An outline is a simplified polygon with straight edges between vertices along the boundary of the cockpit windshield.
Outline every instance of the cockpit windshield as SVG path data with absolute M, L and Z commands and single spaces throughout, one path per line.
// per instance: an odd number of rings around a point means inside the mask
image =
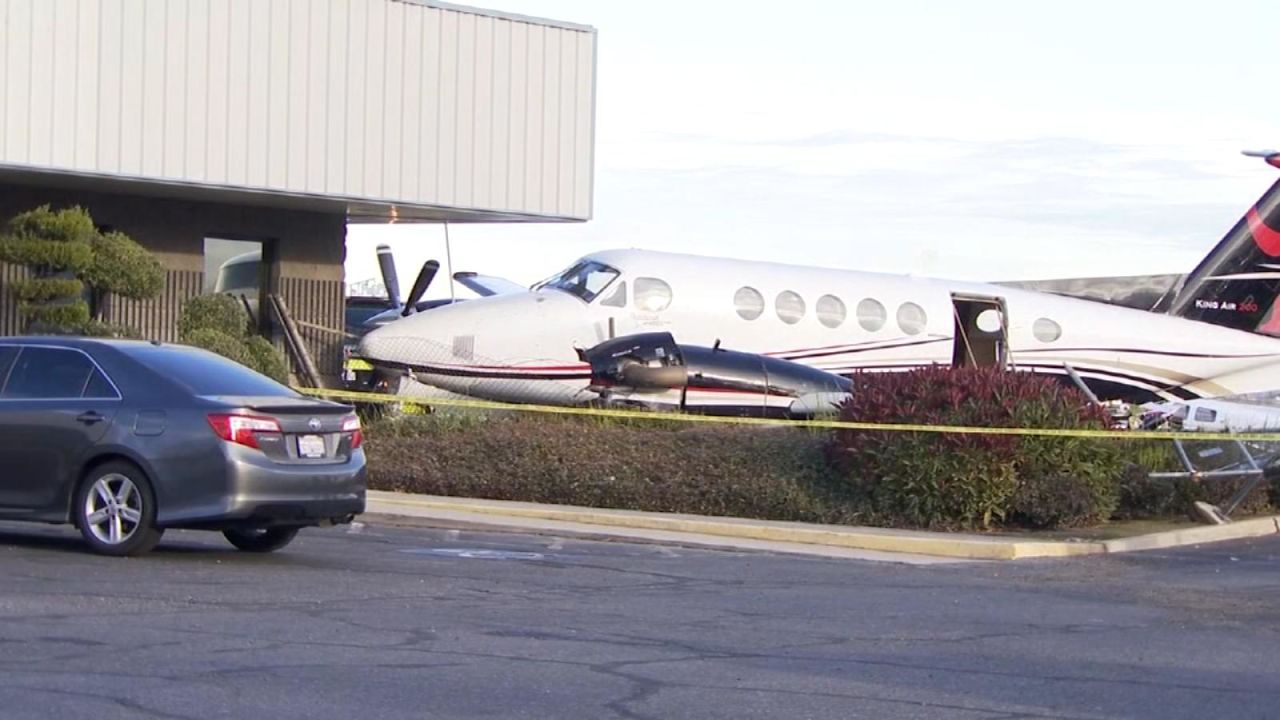
M 566 292 L 575 296 L 587 303 L 591 303 L 606 289 L 610 286 L 619 275 L 619 271 L 611 267 L 595 261 L 582 261 L 567 270 L 537 285 L 535 289 L 552 288 Z

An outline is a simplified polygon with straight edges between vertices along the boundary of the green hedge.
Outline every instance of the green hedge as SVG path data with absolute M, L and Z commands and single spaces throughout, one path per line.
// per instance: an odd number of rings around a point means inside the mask
M 823 460 L 824 434 L 795 429 L 723 426 L 651 425 L 573 418 L 519 415 L 427 415 L 386 419 L 368 424 L 369 483 L 372 488 L 393 491 L 616 508 L 814 522 L 859 524 L 868 520 L 843 492 L 840 484 Z
M 250 334 L 247 313 L 239 300 L 223 293 L 193 297 L 184 306 L 179 321 L 180 340 L 184 343 L 205 349 L 235 361 L 282 383 L 288 383 L 288 366 L 283 353 L 263 337 Z
M 828 432 L 796 428 L 684 423 L 660 419 L 623 419 L 450 411 L 426 416 L 383 417 L 366 422 L 370 487 L 383 490 L 480 498 L 793 521 L 949 529 L 1061 528 L 1094 525 L 1113 517 L 1123 519 L 1184 517 L 1197 499 L 1222 505 L 1240 485 L 1232 481 L 1150 480 L 1147 472 L 1179 468 L 1170 442 L 849 431 Z M 1074 392 L 1045 377 L 1017 374 L 995 376 L 976 371 L 944 376 L 933 370 L 916 374 L 858 377 L 855 390 L 863 399 L 843 408 L 846 419 L 966 425 L 1099 428 L 1104 417 Z M 1270 510 L 1268 487 L 1260 487 L 1234 515 L 1241 517 Z

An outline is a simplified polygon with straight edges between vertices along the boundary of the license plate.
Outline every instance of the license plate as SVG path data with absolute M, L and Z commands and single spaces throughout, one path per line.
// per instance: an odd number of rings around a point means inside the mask
M 324 437 L 316 435 L 303 435 L 298 437 L 298 452 L 300 457 L 307 458 L 322 458 L 326 456 L 326 447 Z

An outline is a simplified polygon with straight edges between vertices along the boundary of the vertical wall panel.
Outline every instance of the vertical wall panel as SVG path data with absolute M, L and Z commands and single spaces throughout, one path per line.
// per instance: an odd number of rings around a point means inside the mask
M 494 123 L 493 111 L 494 99 L 494 19 L 482 16 L 476 19 L 474 36 L 473 71 L 474 77 L 470 84 L 473 88 L 473 114 L 472 126 L 474 130 L 473 155 L 470 162 L 466 163 L 472 170 L 470 188 L 472 204 L 494 202 L 494 178 L 491 174 L 494 139 L 493 133 Z
M 179 147 L 182 157 L 174 165 L 183 167 L 179 177 L 201 182 L 208 181 L 209 103 L 213 91 L 210 43 L 211 5 L 222 0 L 187 0 L 187 13 L 183 24 L 187 54 L 185 72 L 181 76 L 185 124 L 175 129 L 181 140 Z M 176 68 L 169 68 L 170 75 L 178 74 Z
M 102 40 L 99 30 L 101 8 L 98 3 L 88 0 L 74 0 L 75 11 L 71 20 L 76 29 L 75 33 L 77 48 L 74 76 L 73 118 L 74 128 L 74 141 L 66 144 L 71 148 L 65 165 L 74 166 L 92 165 L 97 163 L 97 131 L 98 115 L 103 105 L 100 99 L 100 88 L 97 71 L 101 52 L 100 47 Z
M 267 59 L 264 65 L 255 66 L 254 72 L 263 72 L 266 76 L 266 173 L 265 186 L 276 189 L 288 188 L 287 175 L 288 167 L 289 137 L 295 129 L 291 127 L 289 113 L 291 101 L 290 75 L 291 71 L 290 42 L 290 9 L 288 0 L 278 0 L 261 5 L 267 22 Z
M 122 75 L 123 71 L 124 41 L 120 29 L 123 23 L 123 3 L 101 4 L 98 20 L 99 44 L 95 84 L 92 72 L 85 80 L 97 86 L 97 108 L 86 121 L 96 126 L 96 162 L 93 166 L 106 173 L 121 173 L 121 128 L 123 93 Z
M 544 128 L 546 124 L 546 107 L 549 101 L 545 94 L 545 83 L 546 31 L 543 27 L 531 26 L 529 30 L 528 44 L 524 72 L 528 83 L 526 97 L 525 146 L 524 201 L 520 209 L 542 206 L 545 189 L 542 185 L 544 154 Z
M 399 158 L 399 177 L 400 197 L 420 197 L 421 185 L 417 161 L 420 156 L 422 143 L 424 83 L 422 46 L 424 41 L 425 12 L 418 12 L 408 9 L 403 19 L 403 74 L 400 84 L 400 93 L 403 98 L 399 148 L 394 149 Z
M 165 82 L 168 45 L 181 41 L 169 36 L 167 19 L 168 7 L 166 0 L 144 0 L 142 27 L 146 37 L 156 40 L 140 43 L 142 51 L 140 71 L 142 85 L 141 92 L 140 123 L 126 125 L 126 132 L 140 132 L 141 162 L 140 174 L 150 177 L 164 177 L 164 146 L 166 119 Z M 126 32 L 136 32 L 131 28 Z
M 110 298 L 105 314 L 107 322 L 137 330 L 144 339 L 178 343 L 178 320 L 183 306 L 188 300 L 201 294 L 203 287 L 203 272 L 172 270 L 167 273 L 164 289 L 157 298 L 148 300 L 135 300 L 124 298 Z
M 366 4 L 367 13 L 364 40 L 365 63 L 361 81 L 365 88 L 363 151 L 361 155 L 361 169 L 362 195 L 366 197 L 385 197 L 383 193 L 382 148 L 390 139 L 385 137 L 384 124 L 387 120 L 387 92 L 386 73 L 388 3 L 375 0 Z
M 53 114 L 53 87 L 55 80 L 55 36 L 54 3 L 46 1 L 34 4 L 29 15 L 32 38 L 29 53 L 31 76 L 27 110 L 27 155 L 30 163 L 43 165 L 51 162 Z
M 440 177 L 439 172 L 441 139 L 440 126 L 441 109 L 440 82 L 443 24 L 443 12 L 433 8 L 425 8 L 420 11 L 424 18 L 424 27 L 422 37 L 422 99 L 420 104 L 422 116 L 421 131 L 421 152 L 418 166 L 420 181 L 418 199 L 440 197 Z
M 324 172 L 323 191 L 327 193 L 338 193 L 343 190 L 347 147 L 347 131 L 348 65 L 346 59 L 348 49 L 349 17 L 351 0 L 334 0 L 330 7 L 330 18 L 328 24 L 329 41 L 327 47 L 327 95 L 324 113 L 325 135 L 323 139 Z
M 271 84 L 272 70 L 270 66 L 271 28 L 271 4 L 250 0 L 243 0 L 247 17 L 246 23 L 248 43 L 244 50 L 248 59 L 245 75 L 248 93 L 247 98 L 247 134 L 246 151 L 247 155 L 245 185 L 257 187 L 269 187 L 268 165 L 269 161 L 271 118 L 269 110 L 272 89 Z
M 284 92 L 287 104 L 283 125 L 286 129 L 286 159 L 284 188 L 307 188 L 307 137 L 310 123 L 308 99 L 310 76 L 310 63 L 311 25 L 309 20 L 322 5 L 312 5 L 306 0 L 289 0 L 286 6 L 288 19 L 285 31 L 278 36 L 288 52 L 286 80 Z M 308 12 L 307 7 L 312 7 L 314 11 Z
M 366 196 L 364 181 L 364 162 L 367 107 L 369 103 L 368 88 L 366 80 L 368 8 L 373 0 L 350 0 L 347 33 L 346 54 L 346 69 L 348 102 L 346 106 L 346 117 L 345 170 L 340 188 L 329 190 L 349 196 Z
M 576 106 L 574 115 L 576 136 L 573 157 L 575 172 L 574 201 L 571 215 L 577 217 L 591 217 L 593 212 L 594 150 L 595 143 L 594 96 L 596 45 L 596 35 L 582 32 L 577 40 L 579 48 L 576 58 L 577 66 L 575 85 Z
M 582 219 L 590 214 L 596 34 L 589 29 L 466 9 L 429 0 L 0 0 L 0 166 L 58 170 L 346 198 L 424 207 L 460 207 L 526 215 Z
M 52 12 L 54 30 L 52 48 L 52 85 L 49 89 L 51 100 L 51 124 L 43 130 L 49 133 L 48 163 L 58 166 L 74 166 L 77 110 L 76 74 L 79 62 L 80 46 L 77 35 L 79 27 L 76 10 L 76 0 L 53 0 L 47 4 Z
M 228 54 L 226 119 L 227 129 L 226 152 L 226 182 L 232 185 L 251 186 L 249 163 L 253 139 L 250 109 L 252 91 L 249 47 L 251 40 L 252 13 L 249 4 L 252 0 L 227 0 L 228 12 Z
M 162 108 L 161 135 L 161 172 L 163 177 L 170 178 L 189 177 L 186 159 L 186 127 L 194 120 L 187 117 L 187 74 L 189 42 L 187 20 L 189 0 L 164 0 L 162 14 L 165 40 L 160 84 L 158 88 L 158 105 Z
M 306 98 L 305 117 L 297 124 L 304 134 L 302 172 L 302 184 L 307 192 L 321 194 L 325 192 L 326 170 L 325 164 L 327 125 L 327 109 L 330 90 L 328 75 L 330 69 L 328 64 L 330 39 L 329 30 L 333 5 L 326 3 L 316 7 L 314 12 L 299 14 L 310 17 L 305 66 Z
M 528 73 L 529 38 L 530 26 L 521 24 L 511 26 L 511 38 L 509 76 L 510 80 L 509 109 L 509 167 L 506 177 L 509 189 L 506 207 L 523 208 L 526 202 L 525 183 L 528 153 L 529 94 Z
M 405 57 L 405 3 L 391 3 L 385 7 L 383 62 L 385 70 L 382 79 L 385 95 L 377 135 L 383 139 L 377 159 L 379 170 L 377 174 L 378 188 L 375 194 L 380 197 L 402 197 L 401 169 L 403 164 L 404 112 L 405 99 L 403 91 Z
M 453 205 L 457 203 L 456 168 L 459 141 L 458 134 L 458 78 L 459 12 L 443 11 L 440 16 L 438 87 L 436 95 L 437 117 L 437 164 L 435 173 L 437 184 L 436 196 L 442 204 Z
M 455 189 L 453 204 L 464 207 L 471 207 L 477 205 L 473 190 L 474 182 L 474 170 L 473 166 L 477 136 L 475 84 L 476 84 L 477 16 L 463 13 L 454 13 L 458 23 L 455 61 L 456 89 L 454 104 L 456 109 L 454 131 L 457 137 L 454 144 L 455 156 L 451 183 Z
M 206 181 L 215 184 L 228 184 L 228 165 L 230 146 L 228 142 L 230 89 L 230 4 L 222 0 L 206 0 L 209 35 L 207 46 L 207 75 L 208 91 L 205 102 L 205 156 L 203 160 Z
M 0 336 L 11 336 L 21 334 L 23 327 L 17 304 L 9 294 L 10 283 L 27 279 L 30 275 L 26 269 L 20 266 L 0 263 Z
M 143 27 L 146 10 L 146 0 L 122 0 L 119 26 L 105 31 L 116 32 L 122 38 L 120 62 L 118 74 L 120 89 L 120 111 L 118 119 L 118 166 L 115 171 L 124 175 L 137 176 L 143 174 L 142 163 L 143 111 L 144 83 L 143 72 L 145 51 L 144 44 L 127 35 L 128 29 Z M 104 142 L 112 142 L 109 136 Z

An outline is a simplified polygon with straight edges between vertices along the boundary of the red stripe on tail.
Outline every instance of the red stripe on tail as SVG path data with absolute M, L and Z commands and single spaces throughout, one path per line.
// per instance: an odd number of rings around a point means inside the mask
M 1256 207 L 1250 209 L 1246 215 L 1246 220 L 1251 234 L 1258 247 L 1270 257 L 1280 257 L 1280 231 L 1268 226 L 1260 215 Z

